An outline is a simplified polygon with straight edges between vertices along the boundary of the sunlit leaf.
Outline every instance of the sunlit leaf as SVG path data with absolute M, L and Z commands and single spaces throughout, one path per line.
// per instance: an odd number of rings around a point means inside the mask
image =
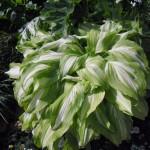
M 83 36 L 77 35 L 71 35 L 63 37 L 55 36 L 54 37 L 50 34 L 39 29 L 37 24 L 41 22 L 37 19 L 29 23 L 26 28 L 22 33 L 22 40 L 18 45 L 18 49 L 24 53 L 24 61 L 20 64 L 14 64 L 7 73 L 11 77 L 15 79 L 14 84 L 14 94 L 19 104 L 25 111 L 20 118 L 24 130 L 28 129 L 32 130 L 35 144 L 39 147 L 46 148 L 50 150 L 64 149 L 65 150 L 77 150 L 86 146 L 91 140 L 103 135 L 118 146 L 122 141 L 130 138 L 130 132 L 132 125 L 132 116 L 143 119 L 148 115 L 148 107 L 144 98 L 148 84 L 149 72 L 148 62 L 143 50 L 138 44 L 130 39 L 135 35 L 132 30 L 125 32 L 121 24 L 110 21 L 106 21 L 99 29 L 94 27 L 91 31 L 88 26 Z M 52 33 L 56 33 L 57 29 L 57 25 L 53 24 L 54 22 L 50 20 Z M 58 11 L 63 13 L 61 7 L 60 10 L 49 10 L 49 13 L 52 14 Z M 59 15 L 55 17 L 60 21 Z M 55 2 L 56 6 L 59 3 Z M 54 7 L 53 4 L 50 8 Z M 67 11 L 66 7 L 64 10 Z

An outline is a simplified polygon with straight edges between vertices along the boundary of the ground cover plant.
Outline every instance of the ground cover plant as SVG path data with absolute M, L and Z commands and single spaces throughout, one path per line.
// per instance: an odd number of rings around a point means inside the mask
M 20 31 L 19 40 L 17 46 L 17 50 L 22 53 L 24 57 L 22 63 L 11 63 L 10 70 L 6 72 L 14 80 L 14 93 L 19 105 L 23 108 L 24 112 L 20 117 L 21 125 L 23 130 L 28 130 L 32 131 L 34 142 L 36 146 L 51 149 L 77 149 L 85 147 L 92 140 L 100 138 L 101 134 L 115 144 L 118 145 L 124 140 L 130 139 L 130 133 L 133 124 L 132 117 L 144 120 L 148 113 L 148 105 L 145 99 L 146 92 L 149 82 L 149 72 L 148 61 L 141 46 L 141 41 L 140 37 L 148 37 L 142 34 L 142 24 L 141 17 L 143 17 L 142 11 L 138 14 L 138 9 L 142 4 L 146 9 L 142 2 L 134 1 L 125 3 L 124 1 L 89 1 L 73 0 L 69 2 L 65 0 L 59 1 L 49 1 L 44 3 L 44 7 L 40 12 L 40 16 L 35 18 L 25 25 Z M 143 28 L 145 33 L 147 26 L 144 25 Z M 126 5 L 132 12 L 126 10 Z M 29 2 L 26 8 L 32 3 Z M 135 15 L 138 17 L 134 20 Z

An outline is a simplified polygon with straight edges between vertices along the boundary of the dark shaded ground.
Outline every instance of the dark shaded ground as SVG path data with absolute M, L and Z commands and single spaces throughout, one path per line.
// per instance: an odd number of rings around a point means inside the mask
M 0 102 L 2 99 L 2 97 L 5 97 L 7 107 L 10 111 L 9 112 L 7 108 L 4 114 L 5 118 L 6 116 L 6 120 L 1 116 L 1 112 L 2 110 L 0 108 L 0 150 L 25 150 L 38 150 L 34 145 L 32 140 L 32 136 L 30 132 L 21 132 L 19 122 L 17 122 L 17 118 L 18 116 L 21 112 L 21 110 L 16 103 L 14 99 L 13 94 L 12 81 L 8 79 L 8 77 L 3 73 L 8 70 L 9 64 L 9 63 L 14 61 L 19 63 L 22 59 L 22 55 L 17 52 L 16 53 L 15 47 L 16 43 L 15 42 L 15 35 L 3 34 L 1 32 L 0 37 L 0 90 Z M 103 137 L 99 140 L 92 141 L 91 144 L 91 150 L 149 150 L 150 148 L 150 112 L 149 115 L 144 121 L 142 121 L 134 118 L 134 126 L 132 131 L 131 132 L 132 136 L 130 141 L 126 141 L 122 143 L 119 147 L 114 146 L 114 145 Z M 149 58 L 150 55 L 149 48 L 150 39 L 145 39 L 143 45 L 144 43 L 145 50 Z M 149 109 L 150 107 L 150 92 L 148 92 L 147 96 L 147 100 L 149 104 Z M 3 41 L 2 38 L 2 34 L 3 36 Z

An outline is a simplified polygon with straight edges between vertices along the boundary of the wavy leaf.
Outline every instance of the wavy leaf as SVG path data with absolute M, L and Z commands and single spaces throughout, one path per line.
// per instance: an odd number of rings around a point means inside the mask
M 148 87 L 149 69 L 147 59 L 142 48 L 131 39 L 131 35 L 134 38 L 136 30 L 125 31 L 121 24 L 110 21 L 106 21 L 105 24 L 100 27 L 100 31 L 96 26 L 92 31 L 88 31 L 93 25 L 89 26 L 84 33 L 84 36 L 72 35 L 62 37 L 49 35 L 40 30 L 37 34 L 38 25 L 34 27 L 34 22 L 29 28 L 29 36 L 25 35 L 27 32 L 25 31 L 23 40 L 17 47 L 24 53 L 24 59 L 22 63 L 14 66 L 15 68 L 9 71 L 10 76 L 16 79 L 14 83 L 15 87 L 14 90 L 15 96 L 19 104 L 25 111 L 20 118 L 24 130 L 31 129 L 33 134 L 35 144 L 39 147 L 46 148 L 50 150 L 56 150 L 61 148 L 66 149 L 77 149 L 85 147 L 91 140 L 103 135 L 118 146 L 122 141 L 130 138 L 130 132 L 132 125 L 132 121 L 131 116 L 143 119 L 147 116 L 148 108 L 146 101 L 144 100 L 144 96 Z M 57 15 L 55 19 L 49 21 L 52 33 L 61 34 L 60 31 L 56 32 L 58 26 L 52 23 L 62 20 Z M 63 9 L 67 12 L 68 8 L 60 7 L 57 1 L 51 1 L 50 3 L 56 4 L 60 10 L 49 10 L 49 14 L 44 14 L 47 15 L 52 14 L 58 12 L 64 14 Z M 75 2 L 65 2 L 70 4 L 69 8 L 74 9 L 71 5 Z M 58 25 L 63 24 L 60 21 Z M 17 73 L 13 71 L 17 69 Z M 55 5 L 51 5 L 51 8 Z M 63 29 L 62 25 L 60 28 Z

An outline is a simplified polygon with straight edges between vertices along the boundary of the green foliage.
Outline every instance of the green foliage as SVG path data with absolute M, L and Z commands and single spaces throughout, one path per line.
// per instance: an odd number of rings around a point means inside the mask
M 20 43 L 18 44 L 18 48 L 24 55 L 24 61 L 20 64 L 13 63 L 10 70 L 7 73 L 10 77 L 15 79 L 14 85 L 14 90 L 15 96 L 19 104 L 25 111 L 20 118 L 23 130 L 31 129 L 34 137 L 35 144 L 39 147 L 46 147 L 50 150 L 56 150 L 63 146 L 64 150 L 85 147 L 87 143 L 101 135 L 105 136 L 115 144 L 118 145 L 124 140 L 130 138 L 130 130 L 132 126 L 132 116 L 143 119 L 147 116 L 148 111 L 147 104 L 144 98 L 145 93 L 148 86 L 147 82 L 149 74 L 149 69 L 147 60 L 143 50 L 133 39 L 139 30 L 134 29 L 125 31 L 127 30 L 120 24 L 112 21 L 107 21 L 98 28 L 92 28 L 88 31 L 84 31 L 85 36 L 75 35 L 67 35 L 64 37 L 49 34 L 38 28 L 38 25 L 34 26 L 35 23 L 30 22 L 27 27 L 22 33 Z M 33 20 L 38 24 L 39 18 Z M 52 28 L 52 33 L 55 32 L 55 28 Z M 54 20 L 50 20 L 50 24 Z
M 28 1 L 29 0 L 4 0 L 0 1 L 0 30 L 2 30 L 6 32 L 18 32 L 18 31 L 24 24 L 32 19 L 36 16 L 39 15 L 39 11 L 41 10 L 43 6 L 39 6 L 39 4 L 37 2 L 35 3 L 32 2 L 32 0 Z M 43 4 L 45 0 L 42 1 Z
M 72 1 L 68 2 L 67 0 L 62 0 L 61 2 L 59 1 L 48 1 L 46 2 L 44 7 L 41 11 L 40 13 L 41 15 L 40 16 L 35 18 L 30 22 L 26 24 L 25 28 L 22 28 L 20 36 L 20 40 L 18 46 L 19 51 L 21 51 L 21 52 L 28 48 L 29 49 L 35 47 L 41 46 L 42 44 L 46 42 L 55 40 L 61 37 L 62 36 L 68 35 L 70 33 L 71 23 L 70 17 L 72 14 L 76 5 L 74 4 L 80 2 L 78 1 Z
M 143 120 L 147 115 L 148 111 L 148 107 L 144 97 L 148 85 L 149 69 L 147 59 L 142 48 L 138 45 L 139 41 L 138 36 L 143 34 L 140 26 L 143 14 L 139 8 L 143 5 L 147 7 L 146 2 L 139 3 L 134 4 L 129 1 L 117 0 L 112 1 L 106 0 L 105 1 L 99 0 L 48 0 L 44 3 L 43 1 L 44 8 L 40 11 L 40 15 L 29 22 L 20 31 L 20 39 L 17 45 L 18 51 L 24 54 L 24 58 L 22 63 L 12 63 L 8 72 L 10 78 L 15 79 L 14 86 L 14 90 L 15 96 L 20 106 L 24 109 L 24 113 L 20 117 L 23 130 L 32 130 L 35 143 L 38 147 L 46 147 L 51 150 L 63 148 L 65 150 L 76 150 L 86 146 L 91 140 L 103 135 L 118 146 L 123 140 L 130 138 L 130 130 L 132 126 L 132 116 Z M 42 9 L 30 1 L 12 0 L 11 7 L 15 7 L 19 5 L 24 6 L 25 10 L 36 11 Z M 14 22 L 12 10 L 3 9 L 1 17 L 5 17 L 12 16 L 12 22 Z M 103 20 L 109 20 L 114 21 L 106 21 L 103 25 Z M 131 21 L 132 19 L 140 21 Z

